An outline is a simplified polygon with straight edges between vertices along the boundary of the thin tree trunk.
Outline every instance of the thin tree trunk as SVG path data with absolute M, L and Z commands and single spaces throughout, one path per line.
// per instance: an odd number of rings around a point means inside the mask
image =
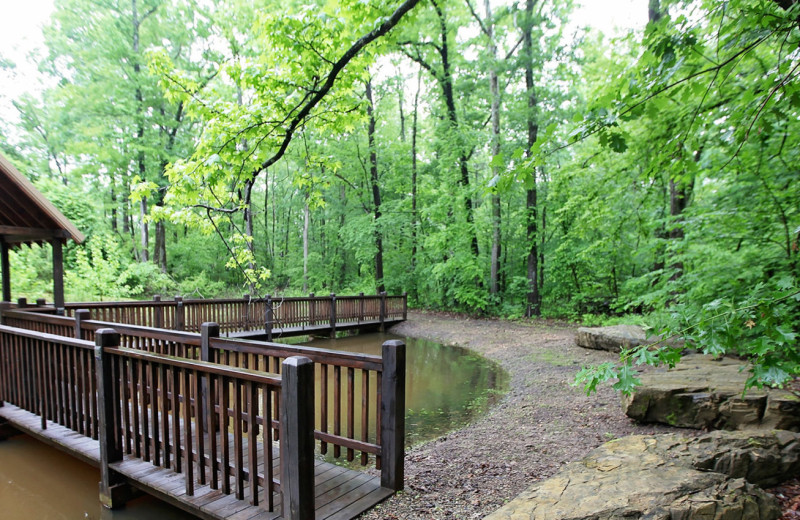
M 411 171 L 412 177 L 412 198 L 411 202 L 412 206 L 412 243 L 411 260 L 412 290 L 415 298 L 417 295 L 417 281 L 416 272 L 418 248 L 417 244 L 418 240 L 418 233 L 417 192 L 417 177 L 418 173 L 417 160 L 418 113 L 419 96 L 421 88 L 421 68 L 417 76 L 418 81 L 414 99 L 414 107 L 412 121 Z
M 436 0 L 431 0 L 439 18 L 440 44 L 438 48 L 442 61 L 442 73 L 439 79 L 442 88 L 451 129 L 458 134 L 460 130 L 454 96 L 452 75 L 447 34 L 447 28 L 444 13 Z M 463 197 L 463 202 L 466 213 L 466 219 L 471 237 L 470 244 L 473 255 L 478 257 L 479 251 L 476 231 L 474 227 L 474 220 L 472 196 L 470 187 L 469 170 L 468 166 L 469 160 L 466 147 L 459 145 L 459 164 L 460 176 L 459 183 L 464 190 Z
M 306 193 L 304 208 L 303 240 L 303 292 L 308 293 L 308 262 L 309 246 L 308 235 L 310 216 L 308 200 L 308 196 Z
M 379 294 L 385 290 L 384 282 L 383 249 L 383 245 L 382 234 L 380 229 L 381 209 L 381 197 L 378 174 L 377 155 L 375 140 L 375 131 L 376 123 L 374 111 L 374 103 L 372 93 L 371 79 L 366 80 L 366 90 L 368 122 L 368 136 L 369 150 L 370 176 L 373 200 L 374 230 L 374 236 L 376 248 L 375 263 L 375 279 L 377 291 Z
M 526 238 L 528 246 L 527 267 L 528 286 L 526 316 L 541 316 L 541 302 L 539 272 L 539 261 L 538 210 L 537 173 L 534 169 L 532 187 L 526 190 Z M 527 125 L 527 150 L 531 148 L 536 141 L 538 134 L 538 124 L 536 110 L 538 102 L 533 73 L 533 11 L 536 0 L 526 0 L 525 17 L 523 28 L 523 58 L 525 62 L 525 79 L 528 102 Z
M 492 14 L 489 0 L 484 1 L 486 16 L 484 25 L 488 43 L 489 56 L 491 61 L 489 77 L 490 81 L 492 138 L 491 152 L 493 157 L 500 156 L 500 97 L 498 76 L 496 67 L 497 53 L 497 47 L 494 40 L 494 25 L 492 19 Z M 501 254 L 501 203 L 499 194 L 495 192 L 491 195 L 492 217 L 492 237 L 490 279 L 490 294 L 498 294 L 498 284 L 499 262 Z M 498 166 L 492 166 L 492 177 L 500 175 Z

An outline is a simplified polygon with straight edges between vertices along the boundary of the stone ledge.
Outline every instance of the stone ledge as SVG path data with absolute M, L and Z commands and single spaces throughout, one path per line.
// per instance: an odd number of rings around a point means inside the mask
M 736 430 L 743 429 L 779 429 L 800 431 L 800 397 L 790 391 L 778 389 L 750 389 L 743 395 L 742 391 L 748 375 L 744 362 L 727 358 L 716 360 L 708 356 L 694 354 L 686 356 L 673 370 L 662 368 L 642 373 L 640 377 L 642 384 L 632 395 L 622 397 L 623 409 L 628 416 L 640 422 L 668 424 L 672 426 L 711 430 L 716 429 Z
M 788 432 L 715 432 L 695 439 L 689 439 L 675 434 L 656 436 L 633 436 L 609 442 L 593 451 L 582 460 L 568 464 L 554 477 L 534 485 L 505 506 L 488 516 L 486 520 L 626 520 L 645 518 L 660 520 L 775 520 L 781 514 L 776 499 L 762 490 L 755 483 L 770 484 L 788 479 L 800 471 L 800 434 Z

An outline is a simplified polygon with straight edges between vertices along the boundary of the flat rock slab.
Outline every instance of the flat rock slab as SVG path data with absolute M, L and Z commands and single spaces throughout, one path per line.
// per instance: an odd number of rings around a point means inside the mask
M 800 472 L 800 434 L 782 431 L 776 432 L 715 432 L 691 440 L 675 434 L 655 436 L 632 436 L 609 442 L 594 450 L 582 460 L 568 464 L 555 476 L 532 486 L 502 508 L 488 516 L 486 520 L 623 520 L 644 518 L 658 520 L 773 520 L 781 516 L 777 499 L 762 490 L 757 484 L 769 485 L 786 480 Z
M 622 348 L 631 348 L 650 343 L 655 343 L 661 339 L 657 336 L 648 336 L 643 328 L 635 325 L 613 325 L 615 326 L 597 327 L 582 327 L 578 329 L 576 336 L 576 344 L 580 347 L 597 350 L 604 350 L 614 352 L 620 352 Z M 667 344 L 674 345 L 682 343 L 671 340 Z
M 622 397 L 623 409 L 628 416 L 640 422 L 669 424 L 673 426 L 703 429 L 779 429 L 800 431 L 800 397 L 791 391 L 779 389 L 750 389 L 743 395 L 744 384 L 749 374 L 744 363 L 739 360 L 726 358 L 715 360 L 709 356 L 693 354 L 687 356 L 673 369 L 659 369 L 643 373 L 640 377 L 642 384 L 632 395 Z

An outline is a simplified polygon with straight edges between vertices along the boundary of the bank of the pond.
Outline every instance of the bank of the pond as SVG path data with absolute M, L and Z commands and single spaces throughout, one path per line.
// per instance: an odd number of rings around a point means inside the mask
M 606 387 L 589 397 L 570 384 L 582 365 L 614 360 L 616 355 L 600 351 L 590 351 L 574 346 L 575 325 L 548 321 L 522 323 L 471 318 L 437 313 L 409 312 L 408 321 L 393 327 L 392 333 L 466 347 L 500 364 L 510 375 L 508 394 L 484 416 L 466 427 L 409 450 L 406 457 L 406 489 L 360 518 L 374 520 L 421 519 L 478 519 L 495 510 L 534 482 L 552 475 L 564 464 L 582 457 L 592 449 L 613 438 L 634 434 L 679 431 L 670 427 L 636 425 L 621 412 L 618 395 Z

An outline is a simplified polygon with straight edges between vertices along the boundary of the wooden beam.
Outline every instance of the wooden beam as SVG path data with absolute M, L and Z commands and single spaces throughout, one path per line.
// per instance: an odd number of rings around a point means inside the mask
M 13 241 L 21 241 L 16 237 L 22 237 L 32 239 L 49 239 L 58 238 L 62 239 L 69 238 L 68 232 L 62 229 L 50 229 L 34 228 L 0 225 L 0 235 L 5 235 Z
M 8 245 L 4 242 L 0 240 L 0 260 L 2 272 L 2 301 L 9 302 L 11 301 L 10 276 L 9 249 Z

